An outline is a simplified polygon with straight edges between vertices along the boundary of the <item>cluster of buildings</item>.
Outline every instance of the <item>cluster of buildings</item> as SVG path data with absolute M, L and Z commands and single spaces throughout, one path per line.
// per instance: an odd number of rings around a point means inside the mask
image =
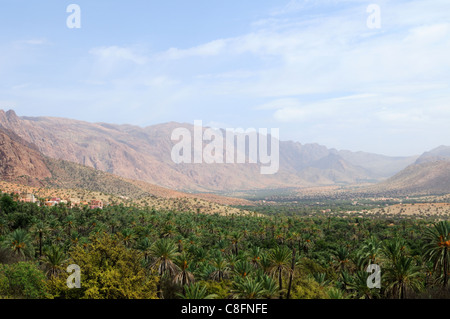
M 62 199 L 58 197 L 51 197 L 44 200 L 39 200 L 34 194 L 30 193 L 23 193 L 15 190 L 12 194 L 15 199 L 20 202 L 36 203 L 39 206 L 46 206 L 51 207 L 63 204 L 70 207 L 70 208 L 87 206 L 91 209 L 103 209 L 104 205 L 103 201 L 94 199 L 88 202 L 84 201 Z M 5 193 L 2 190 L 1 193 Z
M 67 205 L 68 203 L 68 201 L 66 200 L 61 200 L 61 199 L 56 197 L 52 197 L 45 201 L 44 204 L 46 206 L 56 206 L 60 204 L 64 204 Z M 72 203 L 71 201 L 71 205 L 72 207 Z

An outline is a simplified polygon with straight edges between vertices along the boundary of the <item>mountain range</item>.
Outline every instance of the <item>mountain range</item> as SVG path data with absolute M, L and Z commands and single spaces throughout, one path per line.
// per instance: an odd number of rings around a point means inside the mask
M 179 127 L 193 133 L 194 125 L 172 122 L 143 128 L 131 125 L 118 125 L 102 123 L 93 123 L 54 117 L 20 117 L 12 110 L 6 111 L 0 110 L 0 176 L 2 180 L 28 185 L 69 188 L 85 188 L 96 191 L 127 196 L 131 194 L 145 194 L 154 196 L 171 197 L 195 196 L 223 204 L 243 204 L 232 199 L 216 195 L 225 192 L 325 186 L 371 184 L 367 189 L 377 193 L 450 193 L 450 146 L 440 146 L 419 156 L 401 157 L 392 157 L 364 152 L 340 151 L 316 144 L 305 144 L 289 141 L 279 141 L 279 172 L 272 175 L 261 175 L 260 164 L 176 164 L 171 157 L 171 150 L 175 143 L 171 138 L 172 132 Z
M 272 175 L 260 175 L 260 164 L 185 164 L 176 164 L 171 158 L 171 151 L 175 143 L 171 139 L 172 132 L 177 128 L 184 128 L 193 133 L 195 128 L 190 124 L 173 122 L 145 127 L 99 123 L 92 123 L 70 119 L 51 117 L 20 117 L 12 110 L 6 111 L 0 110 L 0 128 L 11 135 L 21 139 L 24 145 L 48 158 L 62 160 L 79 164 L 119 176 L 126 179 L 142 181 L 165 188 L 187 192 L 214 192 L 293 187 L 306 187 L 332 185 L 348 185 L 383 181 L 422 158 L 417 156 L 403 157 L 392 157 L 362 152 L 340 151 L 316 144 L 303 144 L 291 141 L 279 141 L 279 172 Z M 42 168 L 39 177 L 45 177 L 49 172 Z
M 182 203 L 191 209 L 201 208 L 205 212 L 216 212 L 231 211 L 223 206 L 234 205 L 254 205 L 249 201 L 210 194 L 189 194 L 154 185 L 141 181 L 128 179 L 79 164 L 63 160 L 53 159 L 44 155 L 33 145 L 27 142 L 7 129 L 0 128 L 0 180 L 18 185 L 30 186 L 39 192 L 45 189 L 60 193 L 56 190 L 66 190 L 71 191 L 80 190 L 102 194 L 108 194 L 137 201 L 144 199 L 147 204 L 149 198 L 154 205 L 171 208 Z M 174 200 L 182 198 L 182 202 Z
M 441 146 L 423 154 L 412 164 L 390 178 L 370 188 L 378 192 L 384 192 L 382 193 L 394 192 L 402 195 L 413 194 L 446 194 L 450 193 L 450 146 Z

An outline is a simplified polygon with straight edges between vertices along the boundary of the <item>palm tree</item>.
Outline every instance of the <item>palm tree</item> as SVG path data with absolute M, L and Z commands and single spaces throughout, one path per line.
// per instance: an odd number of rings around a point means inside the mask
M 313 276 L 314 280 L 321 286 L 327 286 L 330 282 L 331 281 L 326 278 L 327 277 L 326 273 L 314 273 Z
M 226 259 L 229 267 L 232 272 L 234 269 L 236 264 L 239 260 L 238 256 L 233 254 L 226 255 Z
M 350 273 L 346 270 L 342 270 L 340 274 L 340 278 L 339 281 L 341 289 L 348 290 L 352 289 L 351 285 L 353 282 L 353 278 Z
M 208 254 L 206 250 L 202 247 L 199 247 L 195 245 L 191 246 L 189 251 L 190 251 L 196 261 L 201 262 L 203 262 L 207 260 L 207 256 Z
M 262 297 L 266 298 L 267 299 L 274 299 L 279 293 L 279 287 L 276 282 L 272 277 L 265 274 L 261 274 L 263 275 L 257 277 L 260 282 L 261 282 L 264 289 L 264 291 Z
M 402 255 L 405 251 L 406 244 L 402 238 L 398 239 L 389 240 L 383 243 L 382 248 L 383 255 L 385 256 L 390 263 L 395 264 L 397 263 L 397 261 Z
M 331 287 L 327 292 L 329 300 L 330 299 L 344 299 L 345 297 L 344 292 L 340 289 L 335 287 Z
M 289 300 L 291 291 L 293 278 L 295 269 L 296 259 L 296 250 L 294 246 L 292 249 L 292 259 L 290 272 L 289 279 L 287 294 L 287 300 L 288 298 Z
M 358 270 L 355 275 L 348 284 L 348 288 L 349 288 L 354 291 L 353 292 L 355 298 L 362 299 L 373 299 L 374 297 L 378 297 L 379 293 L 377 288 L 369 288 L 367 284 L 367 280 L 369 276 L 367 272 L 363 270 Z
M 78 243 L 80 236 L 78 232 L 77 231 L 73 231 L 72 233 L 71 231 L 70 239 L 74 244 Z
M 425 256 L 428 260 L 433 262 L 435 272 L 438 268 L 441 275 L 443 272 L 443 288 L 446 288 L 448 284 L 450 255 L 449 257 L 450 237 L 450 223 L 447 221 L 442 221 L 434 224 L 433 228 L 427 228 L 425 232 L 425 236 L 429 243 L 425 247 Z
M 307 255 L 311 252 L 310 251 L 314 244 L 313 245 L 312 236 L 309 232 L 304 235 L 302 247 L 303 252 Z
M 123 241 L 125 245 L 125 246 L 129 247 L 131 244 L 131 243 L 135 236 L 133 229 L 127 228 L 126 228 L 122 230 L 121 233 L 123 236 Z
M 26 230 L 22 229 L 17 229 L 8 235 L 6 239 L 3 243 L 3 247 L 12 249 L 15 253 L 23 257 L 31 257 L 34 253 L 34 249 L 32 245 L 30 236 Z
M 350 253 L 347 247 L 343 245 L 341 245 L 333 252 L 334 258 L 338 264 L 338 268 L 342 271 L 346 269 L 345 268 L 349 261 L 350 257 Z
M 260 247 L 254 246 L 253 246 L 250 253 L 251 263 L 254 268 L 258 268 L 259 267 L 259 263 L 261 258 L 261 251 Z
M 381 247 L 380 242 L 374 237 L 372 236 L 364 242 L 361 248 L 360 253 L 361 257 L 362 257 L 369 260 L 369 264 L 373 264 L 377 262 L 378 258 L 378 255 L 381 249 Z
M 158 267 L 158 273 L 161 275 L 168 272 L 172 275 L 176 273 L 178 269 L 174 262 L 175 258 L 178 254 L 176 245 L 168 239 L 160 239 L 154 243 L 150 250 L 150 254 L 154 259 L 150 267 Z
M 270 273 L 270 269 L 272 265 L 271 262 L 270 258 L 269 260 L 269 255 L 266 253 L 262 253 L 260 259 L 259 263 L 264 273 Z
M 212 278 L 212 274 L 215 270 L 215 268 L 209 263 L 203 262 L 201 263 L 197 263 L 193 264 L 195 265 L 194 275 L 202 280 L 204 280 L 206 281 Z
M 213 280 L 220 281 L 228 277 L 230 270 L 228 262 L 225 260 L 221 254 L 218 254 L 214 259 L 212 262 L 212 266 L 214 267 L 214 271 L 211 273 L 211 277 Z
M 150 268 L 157 268 L 160 279 L 158 283 L 158 296 L 161 297 L 161 282 L 163 275 L 167 274 L 171 277 L 178 272 L 179 269 L 174 262 L 175 257 L 178 255 L 177 246 L 169 239 L 164 238 L 157 241 L 153 245 L 150 250 L 150 254 L 153 258 L 153 262 L 150 264 Z
M 234 271 L 237 276 L 243 277 L 247 277 L 254 269 L 250 263 L 248 261 L 244 260 L 239 260 L 236 264 L 234 270 Z
M 182 294 L 177 294 L 180 298 L 185 299 L 194 299 L 192 300 L 199 299 L 213 299 L 217 297 L 217 295 L 213 294 L 207 294 L 207 291 L 205 286 L 201 286 L 199 283 L 195 283 L 191 285 L 186 285 L 184 288 L 184 293 Z
M 144 237 L 140 239 L 137 244 L 137 249 L 143 252 L 144 254 L 144 260 L 148 262 L 149 252 L 152 246 L 152 242 L 148 237 Z
M 0 217 L 0 235 L 2 235 L 6 233 L 9 228 L 8 226 L 8 222 L 7 219 L 1 216 Z
M 284 247 L 278 246 L 269 253 L 269 260 L 271 261 L 271 265 L 269 271 L 273 275 L 278 275 L 278 283 L 280 291 L 280 299 L 284 298 L 283 297 L 282 286 L 282 276 L 284 272 L 290 272 L 291 270 L 290 266 L 291 256 L 291 252 L 288 248 Z
M 75 222 L 75 218 L 74 217 L 69 215 L 69 216 L 66 217 L 64 223 L 67 227 L 67 230 L 66 230 L 69 237 L 71 236 L 72 228 L 73 227 Z
M 32 227 L 31 230 L 34 234 L 38 235 L 39 249 L 39 258 L 42 257 L 42 249 L 43 245 L 42 244 L 44 235 L 48 233 L 49 229 L 48 225 L 43 221 L 39 220 L 40 221 L 36 221 Z
M 417 290 L 420 286 L 422 282 L 421 274 L 419 268 L 413 264 L 413 259 L 403 255 L 401 255 L 395 259 L 395 263 L 392 263 L 391 266 L 386 269 L 383 277 L 385 281 L 389 283 L 388 287 L 391 289 L 393 297 L 397 297 L 400 299 L 405 299 L 407 289 L 410 288 Z
M 174 281 L 176 284 L 180 284 L 183 288 L 183 294 L 185 291 L 185 287 L 186 285 L 190 285 L 194 280 L 194 275 L 189 270 L 189 262 L 188 262 L 190 258 L 187 253 L 182 253 L 175 257 L 175 263 L 180 270 L 179 271 L 174 277 Z
M 57 246 L 52 245 L 45 253 L 44 262 L 47 276 L 50 278 L 51 277 L 55 277 L 59 275 L 60 273 L 64 272 L 64 270 L 62 266 L 66 261 L 66 256 L 62 248 Z
M 262 283 L 256 279 L 252 279 L 249 277 L 242 278 L 238 277 L 239 279 L 234 282 L 234 288 L 233 292 L 235 298 L 242 299 L 259 299 L 264 297 L 265 290 Z
M 114 215 L 109 221 L 109 225 L 111 228 L 111 232 L 113 235 L 116 231 L 116 229 L 120 226 L 120 222 Z
M 233 232 L 230 237 L 231 243 L 232 243 L 233 249 L 235 255 L 238 255 L 239 250 L 238 245 L 242 238 L 243 237 L 242 233 L 237 232 Z

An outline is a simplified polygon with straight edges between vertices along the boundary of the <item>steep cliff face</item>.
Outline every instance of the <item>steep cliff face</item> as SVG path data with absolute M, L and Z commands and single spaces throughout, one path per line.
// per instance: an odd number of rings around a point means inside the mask
M 24 141 L 10 132 L 0 129 L 0 178 L 7 181 L 18 182 L 33 186 L 40 186 L 45 179 L 52 176 L 45 163 L 43 156 L 37 150 L 32 148 Z

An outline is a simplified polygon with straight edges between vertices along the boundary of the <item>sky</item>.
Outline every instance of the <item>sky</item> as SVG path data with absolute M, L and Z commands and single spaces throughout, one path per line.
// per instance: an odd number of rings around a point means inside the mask
M 394 156 L 420 154 L 441 145 L 450 145 L 450 1 L 446 0 L 340 0 L 168 0 L 162 1 L 112 0 L 0 0 L 0 109 L 14 109 L 19 116 L 57 116 L 87 121 L 146 126 L 173 121 L 193 124 L 194 120 L 202 120 L 205 126 L 225 128 L 279 128 L 280 140 L 291 140 L 303 143 L 319 143 L 330 148 L 370 152 Z M 67 21 L 73 12 L 66 12 L 71 3 L 80 7 L 80 28 L 68 28 Z M 372 4 L 379 8 L 379 28 L 372 28 L 374 11 L 367 11 Z

